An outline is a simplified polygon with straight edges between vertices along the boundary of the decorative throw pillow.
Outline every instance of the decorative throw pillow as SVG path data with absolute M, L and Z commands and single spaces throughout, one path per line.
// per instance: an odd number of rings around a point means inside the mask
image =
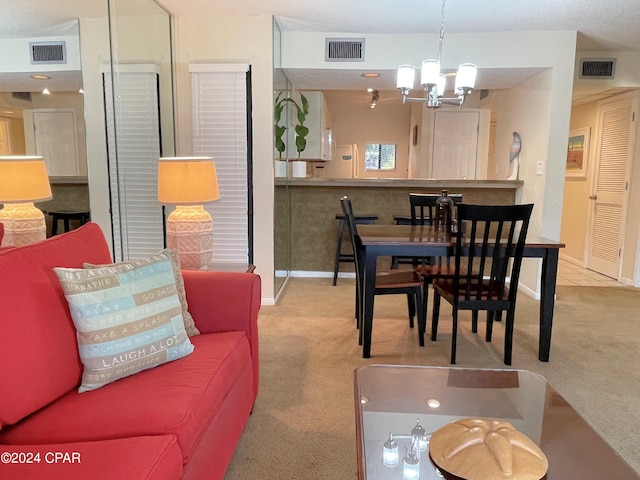
M 188 310 L 188 306 L 186 298 L 186 294 L 177 251 L 170 249 L 165 249 L 149 258 L 169 258 L 171 261 L 178 293 L 178 296 L 181 303 L 183 319 L 186 332 L 190 337 L 201 334 L 197 328 L 191 315 Z M 126 262 L 122 262 L 110 265 L 97 265 L 86 263 L 83 264 L 84 268 L 93 268 L 117 265 L 124 265 L 128 264 L 135 265 L 140 261 L 134 260 Z
M 185 331 L 172 263 L 169 258 L 151 258 L 138 261 L 134 264 L 123 264 L 92 269 L 54 268 L 63 289 L 77 333 L 79 354 L 84 367 L 82 382 L 78 390 L 80 393 L 96 389 L 117 380 L 191 354 L 194 348 Z

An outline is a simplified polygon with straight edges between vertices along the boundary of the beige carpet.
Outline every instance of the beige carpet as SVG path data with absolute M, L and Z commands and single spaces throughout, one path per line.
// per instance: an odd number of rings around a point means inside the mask
M 260 314 L 261 380 L 258 400 L 225 479 L 292 479 L 335 480 L 356 478 L 356 454 L 353 397 L 353 369 L 372 363 L 431 365 L 448 365 L 450 346 L 450 307 L 442 306 L 438 342 L 427 339 L 425 348 L 418 347 L 417 332 L 409 329 L 406 314 L 406 298 L 402 296 L 377 296 L 376 301 L 371 359 L 362 359 L 353 317 L 354 280 L 339 280 L 337 287 L 332 287 L 330 279 L 295 279 L 290 281 L 278 305 L 263 307 Z M 538 328 L 538 302 L 523 294 L 518 297 L 512 368 L 525 369 L 542 374 L 620 454 L 635 470 L 640 472 L 640 341 L 639 326 L 640 290 L 627 287 L 558 287 L 550 362 L 542 363 L 537 360 Z M 492 344 L 484 342 L 484 323 L 482 314 L 478 336 L 470 333 L 470 318 L 461 315 L 457 357 L 458 366 L 503 368 L 503 326 L 496 323 Z

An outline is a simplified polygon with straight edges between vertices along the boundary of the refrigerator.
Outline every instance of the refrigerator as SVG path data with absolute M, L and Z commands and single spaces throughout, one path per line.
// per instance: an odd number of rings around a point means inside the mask
M 359 160 L 357 144 L 352 144 L 348 145 L 337 145 L 333 159 L 325 162 L 324 169 L 324 177 L 328 179 L 335 178 L 356 178 L 358 175 Z

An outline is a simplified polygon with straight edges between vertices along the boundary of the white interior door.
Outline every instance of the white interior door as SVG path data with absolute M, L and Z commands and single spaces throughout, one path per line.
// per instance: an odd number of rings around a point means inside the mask
M 599 115 L 599 122 L 596 161 L 591 200 L 587 264 L 588 268 L 618 280 L 620 274 L 621 252 L 624 235 L 628 186 L 634 141 L 636 100 L 628 98 L 601 105 Z
M 443 111 L 437 110 L 435 114 L 432 165 L 431 177 L 438 179 L 476 179 L 476 162 L 478 143 L 479 111 Z
M 79 169 L 77 151 L 77 143 L 75 119 L 75 113 L 71 111 L 59 110 L 61 111 L 33 111 L 33 119 L 36 154 L 43 156 L 49 176 L 79 176 Z

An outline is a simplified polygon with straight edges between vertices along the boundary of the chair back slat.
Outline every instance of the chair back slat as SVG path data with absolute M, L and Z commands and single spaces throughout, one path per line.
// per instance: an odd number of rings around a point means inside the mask
M 341 199 L 341 204 L 343 212 L 346 221 L 351 242 L 354 253 L 354 259 L 356 267 L 356 273 L 359 272 L 358 266 L 359 262 L 358 253 L 358 239 L 357 224 L 353 212 L 352 204 L 350 199 L 346 196 Z
M 411 212 L 411 225 L 433 225 L 434 223 L 436 201 L 441 196 L 440 194 L 424 193 L 409 193 L 410 206 Z M 456 205 L 462 201 L 462 194 L 448 194 L 449 198 L 451 198 Z
M 456 237 L 456 246 L 455 250 L 456 262 L 455 291 L 459 292 L 456 302 L 512 302 L 515 298 L 528 226 L 533 204 L 521 205 L 494 206 L 459 204 L 457 208 L 460 227 Z M 506 289 L 507 279 L 513 288 Z M 461 269 L 466 270 L 466 275 L 460 275 Z M 462 228 L 463 222 L 466 228 Z

